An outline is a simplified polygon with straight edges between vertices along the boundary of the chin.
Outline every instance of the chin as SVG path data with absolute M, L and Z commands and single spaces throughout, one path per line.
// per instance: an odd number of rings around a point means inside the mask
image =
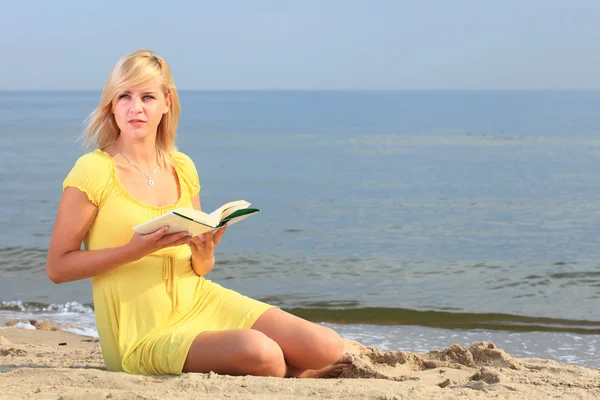
M 133 130 L 127 129 L 129 130 L 121 130 L 120 133 L 123 137 L 130 140 L 139 141 L 148 139 L 154 137 L 151 133 L 144 129 L 145 130 Z

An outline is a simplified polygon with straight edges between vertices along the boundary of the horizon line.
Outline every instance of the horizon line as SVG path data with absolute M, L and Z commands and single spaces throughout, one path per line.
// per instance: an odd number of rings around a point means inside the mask
M 441 91 L 474 92 L 481 91 L 526 92 L 559 91 L 600 91 L 600 88 L 476 88 L 438 88 L 434 89 L 428 88 L 400 89 L 337 89 L 333 88 L 327 89 L 295 89 L 293 88 L 279 89 L 182 89 L 178 88 L 177 92 L 437 92 Z M 0 88 L 0 92 L 100 92 L 104 89 L 10 89 Z

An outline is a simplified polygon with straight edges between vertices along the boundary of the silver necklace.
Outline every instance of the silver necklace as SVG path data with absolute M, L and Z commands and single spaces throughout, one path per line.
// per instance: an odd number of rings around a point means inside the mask
M 147 174 L 129 160 L 124 154 L 115 141 L 114 143 L 116 147 L 119 152 L 125 159 L 125 160 L 139 171 L 148 179 L 148 184 L 152 187 L 155 183 L 152 177 L 156 172 L 158 168 L 158 163 L 150 175 Z

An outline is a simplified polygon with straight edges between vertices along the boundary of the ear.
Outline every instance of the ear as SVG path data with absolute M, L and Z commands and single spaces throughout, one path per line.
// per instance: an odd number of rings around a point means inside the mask
M 171 104 L 171 92 L 169 92 L 166 97 L 165 99 L 166 103 L 165 109 L 163 113 L 163 114 L 167 114 L 169 112 Z

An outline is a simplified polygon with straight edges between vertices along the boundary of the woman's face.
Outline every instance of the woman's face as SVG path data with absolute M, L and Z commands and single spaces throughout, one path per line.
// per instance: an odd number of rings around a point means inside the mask
M 168 112 L 170 104 L 169 98 L 165 96 L 160 85 L 156 84 L 151 84 L 131 88 L 118 95 L 112 106 L 116 122 L 120 130 L 120 134 L 131 139 L 140 140 L 149 137 L 156 138 L 157 128 L 164 114 Z

